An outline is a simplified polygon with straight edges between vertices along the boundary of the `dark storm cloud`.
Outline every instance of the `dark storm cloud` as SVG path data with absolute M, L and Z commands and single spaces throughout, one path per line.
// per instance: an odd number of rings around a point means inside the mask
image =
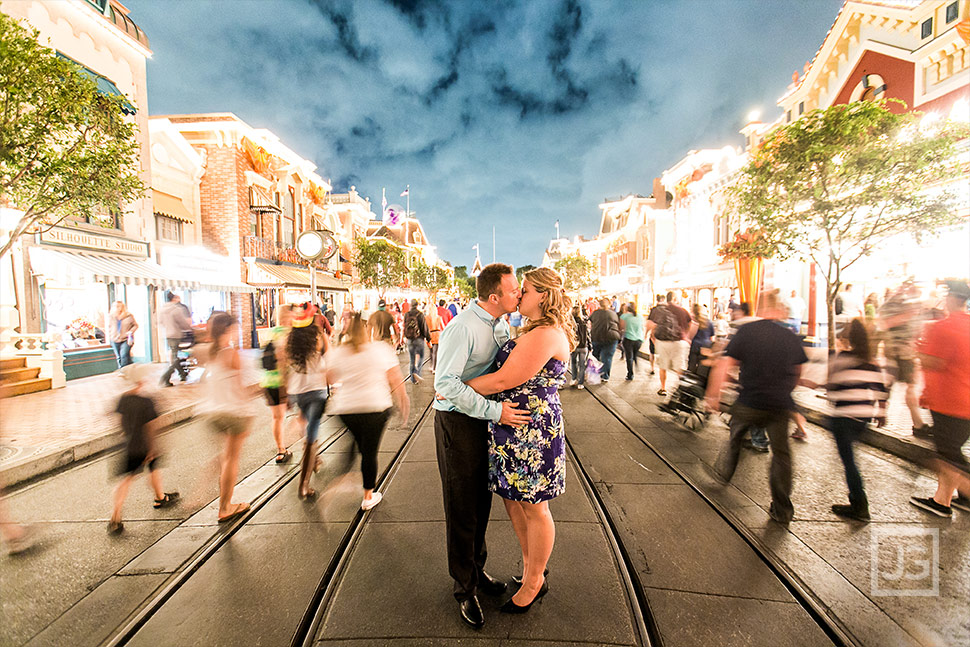
M 151 113 L 232 111 L 255 127 L 271 129 L 288 147 L 318 164 L 318 172 L 342 192 L 353 185 L 379 209 L 382 186 L 392 203 L 407 184 L 411 185 L 411 204 L 443 258 L 470 266 L 472 244 L 481 243 L 483 260 L 489 260 L 493 224 L 501 258 L 517 264 L 537 263 L 558 219 L 563 235 L 595 234 L 603 197 L 652 192 L 651 181 L 693 149 L 741 144 L 737 131 L 749 110 L 760 106 L 770 118 L 792 72 L 814 55 L 842 0 L 696 0 L 692 2 L 612 2 L 605 0 L 496 0 L 488 3 L 415 0 L 210 0 L 206 2 L 161 2 L 127 0 L 131 16 L 150 37 L 155 54 L 148 67 Z

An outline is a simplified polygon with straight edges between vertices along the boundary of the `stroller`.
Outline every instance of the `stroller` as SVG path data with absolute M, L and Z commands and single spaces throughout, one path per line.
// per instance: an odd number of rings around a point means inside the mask
M 658 405 L 659 410 L 677 419 L 687 430 L 698 431 L 704 427 L 710 416 L 705 404 L 705 394 L 711 367 L 704 362 L 699 354 L 690 358 L 687 370 L 682 374 L 677 387 L 668 401 Z
M 193 369 L 198 366 L 198 360 L 194 357 L 192 349 L 198 341 L 196 331 L 190 330 L 184 333 L 178 344 L 177 351 L 177 356 L 183 375 L 189 375 Z

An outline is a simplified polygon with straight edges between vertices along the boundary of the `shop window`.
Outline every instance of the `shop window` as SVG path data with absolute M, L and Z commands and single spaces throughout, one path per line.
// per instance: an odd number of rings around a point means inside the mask
M 253 311 L 254 323 L 256 327 L 268 327 L 274 324 L 274 291 L 270 289 L 257 289 L 253 297 Z
M 156 233 L 158 240 L 166 242 L 182 243 L 182 223 L 176 219 L 161 215 L 156 215 Z
M 800 101 L 798 108 L 798 113 L 800 117 L 803 114 L 805 109 L 805 104 L 803 100 L 801 103 Z
M 249 218 L 249 234 L 252 236 L 259 236 L 259 214 L 250 211 Z
M 281 229 L 281 242 L 290 246 L 295 245 L 295 225 L 294 221 L 295 215 L 295 193 L 294 188 L 290 187 L 283 206 Z
M 924 21 L 921 26 L 921 39 L 924 39 L 932 35 L 933 31 L 933 21 L 932 17 Z
M 958 2 L 954 1 L 946 7 L 945 20 L 947 24 L 957 19 L 959 15 L 959 9 Z

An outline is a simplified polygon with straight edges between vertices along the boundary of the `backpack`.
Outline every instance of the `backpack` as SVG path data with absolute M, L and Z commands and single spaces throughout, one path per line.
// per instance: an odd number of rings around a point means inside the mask
M 410 340 L 416 339 L 421 336 L 421 332 L 417 314 L 415 313 L 409 312 L 405 318 L 404 331 L 404 337 Z
M 653 333 L 656 340 L 665 341 L 679 341 L 682 337 L 680 328 L 675 312 L 668 306 L 658 306 L 659 320 Z
M 843 300 L 841 295 L 837 295 L 835 299 L 834 306 L 834 315 L 842 315 L 844 307 L 843 304 Z
M 267 371 L 275 371 L 278 367 L 278 361 L 276 355 L 276 351 L 274 341 L 270 340 L 263 349 L 261 359 L 262 368 Z

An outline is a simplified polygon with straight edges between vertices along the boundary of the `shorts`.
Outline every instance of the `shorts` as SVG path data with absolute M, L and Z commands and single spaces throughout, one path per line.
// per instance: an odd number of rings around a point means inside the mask
M 213 430 L 219 433 L 224 433 L 228 435 L 240 435 L 248 430 L 251 420 L 251 416 L 243 416 L 226 413 L 213 413 L 208 416 L 208 423 Z
M 687 357 L 688 343 L 683 340 L 671 341 L 655 340 L 656 354 L 656 364 L 658 368 L 666 370 L 682 371 L 685 367 Z
M 269 405 L 274 406 L 287 403 L 287 395 L 285 391 L 282 387 L 263 387 L 264 395 Z
M 970 464 L 961 449 L 970 437 L 970 419 L 953 417 L 931 410 L 933 422 L 933 439 L 940 457 L 950 463 L 966 472 L 970 472 Z
M 142 469 L 145 465 L 148 458 L 146 454 L 136 453 L 126 453 L 120 466 L 119 474 L 123 476 L 128 476 L 140 473 Z M 159 460 L 157 457 L 147 462 L 147 466 L 150 472 L 159 468 Z
M 915 371 L 914 360 L 910 359 L 904 359 L 896 357 L 888 357 L 889 362 L 888 371 L 895 381 L 901 382 L 907 384 L 915 384 Z

